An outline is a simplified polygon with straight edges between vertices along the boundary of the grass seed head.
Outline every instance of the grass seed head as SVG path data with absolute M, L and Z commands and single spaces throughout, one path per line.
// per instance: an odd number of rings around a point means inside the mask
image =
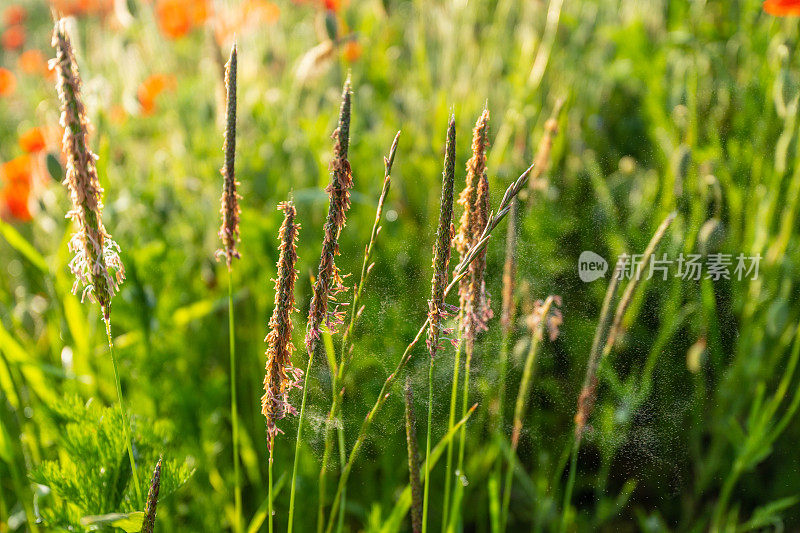
M 335 263 L 335 256 L 339 255 L 338 239 L 346 220 L 346 214 L 350 206 L 350 190 L 353 185 L 352 171 L 348 159 L 350 121 L 351 113 L 351 84 L 349 75 L 343 89 L 338 125 L 332 136 L 335 141 L 333 159 L 330 165 L 331 181 L 326 190 L 329 196 L 329 209 L 324 229 L 323 243 L 317 277 L 314 284 L 309 313 L 306 338 L 306 347 L 309 352 L 313 351 L 320 334 L 323 325 L 332 330 L 343 321 L 343 315 L 339 311 L 328 312 L 329 303 L 335 300 L 335 296 L 344 289 L 341 275 Z
M 225 71 L 225 82 L 227 98 L 226 115 L 226 126 L 223 150 L 226 157 L 221 172 L 224 178 L 220 212 L 223 219 L 219 233 L 223 246 L 217 253 L 218 257 L 225 256 L 228 268 L 230 270 L 233 258 L 239 258 L 240 255 L 236 247 L 240 239 L 239 221 L 240 217 L 239 195 L 237 191 L 238 183 L 235 177 L 236 120 L 237 66 L 237 47 L 234 43 Z
M 434 246 L 433 263 L 432 294 L 429 303 L 429 314 L 430 322 L 427 343 L 431 357 L 435 357 L 439 347 L 439 342 L 442 331 L 441 322 L 447 315 L 444 302 L 444 294 L 448 279 L 448 268 L 454 231 L 452 223 L 453 217 L 453 205 L 455 166 L 455 119 L 451 116 L 448 129 L 445 153 L 439 220 L 436 241 Z
M 459 198 L 459 203 L 464 208 L 455 245 L 462 261 L 469 251 L 479 240 L 489 218 L 490 208 L 489 186 L 486 171 L 486 152 L 488 145 L 488 135 L 489 113 L 485 108 L 474 125 L 472 143 L 472 157 L 467 161 L 465 187 Z M 491 314 L 485 288 L 484 275 L 486 264 L 485 250 L 481 250 L 469 266 L 469 274 L 463 278 L 459 285 L 460 306 L 464 317 L 462 331 L 466 338 L 473 339 L 478 331 L 484 330 Z
M 124 268 L 119 256 L 119 248 L 106 231 L 102 219 L 103 206 L 102 201 L 103 190 L 100 185 L 95 162 L 97 157 L 88 147 L 88 132 L 90 127 L 81 95 L 81 81 L 70 38 L 67 33 L 64 19 L 55 22 L 52 44 L 56 51 L 56 58 L 50 62 L 57 72 L 57 90 L 61 104 L 61 114 L 60 123 L 64 129 L 63 146 L 67 158 L 65 184 L 69 191 L 72 207 L 66 216 L 76 222 L 77 230 L 69 242 L 69 249 L 74 255 L 69 265 L 76 278 L 72 292 L 77 292 L 79 285 L 84 285 L 83 297 L 87 295 L 98 302 L 102 308 L 104 320 L 108 323 L 111 299 L 124 279 Z
M 294 285 L 297 278 L 296 264 L 297 260 L 296 247 L 299 225 L 295 222 L 296 210 L 292 201 L 279 204 L 278 208 L 284 212 L 284 220 L 280 229 L 279 238 L 281 242 L 279 247 L 280 253 L 277 265 L 277 277 L 275 281 L 275 290 L 274 309 L 269 324 L 270 331 L 266 338 L 267 348 L 267 359 L 264 383 L 265 393 L 262 398 L 262 414 L 266 417 L 270 448 L 275 436 L 281 432 L 276 425 L 276 421 L 297 412 L 288 400 L 288 394 L 295 387 L 299 388 L 303 372 L 291 364 L 291 355 L 293 351 L 291 314 L 294 310 Z
M 148 493 L 141 533 L 153 533 L 156 516 L 156 510 L 158 502 L 158 496 L 160 488 L 162 462 L 162 458 L 159 458 L 152 475 L 150 487 Z
M 477 213 L 478 205 L 477 200 L 479 180 L 486 168 L 486 149 L 488 145 L 488 132 L 489 112 L 485 109 L 478 119 L 473 130 L 472 149 L 472 157 L 467 161 L 465 186 L 459 196 L 458 203 L 464 210 L 461 217 L 457 234 L 454 240 L 456 248 L 462 262 L 471 247 L 476 243 L 475 236 L 482 231 L 484 227 L 477 227 Z M 470 277 L 465 277 L 460 284 L 459 291 L 462 309 L 466 306 L 470 282 Z

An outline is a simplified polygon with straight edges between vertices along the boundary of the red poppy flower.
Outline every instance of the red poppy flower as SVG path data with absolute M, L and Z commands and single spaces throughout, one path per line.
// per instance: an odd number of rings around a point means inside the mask
M 160 29 L 168 38 L 177 39 L 186 35 L 195 27 L 203 24 L 209 15 L 210 8 L 207 0 L 158 0 L 155 10 L 157 22 Z
M 152 114 L 155 110 L 157 97 L 163 92 L 167 90 L 174 90 L 176 85 L 175 76 L 164 74 L 154 74 L 143 81 L 139 86 L 137 92 L 138 99 L 145 115 Z
M 41 75 L 48 80 L 54 78 L 55 72 L 49 67 L 47 59 L 42 51 L 35 49 L 30 49 L 21 53 L 18 59 L 18 66 L 20 71 L 30 75 Z
M 26 38 L 25 29 L 20 25 L 9 26 L 3 33 L 1 38 L 2 42 L 2 46 L 7 50 L 16 50 L 20 48 L 24 45 Z
M 763 4 L 764 11 L 772 15 L 779 16 L 800 16 L 800 0 L 766 0 Z
M 20 146 L 26 153 L 35 153 L 44 150 L 46 146 L 45 138 L 41 129 L 42 128 L 34 127 L 22 134 L 19 139 Z
M 10 70 L 0 67 L 0 97 L 4 96 L 8 96 L 14 93 L 16 86 L 16 78 Z
M 26 19 L 27 15 L 27 11 L 23 6 L 14 4 L 7 7 L 3 12 L 3 20 L 5 25 L 8 26 L 19 25 Z
M 28 206 L 31 188 L 31 161 L 28 155 L 24 155 L 7 162 L 0 167 L 0 183 L 2 187 L 0 191 L 0 209 L 4 214 L 23 221 L 31 221 L 31 215 Z

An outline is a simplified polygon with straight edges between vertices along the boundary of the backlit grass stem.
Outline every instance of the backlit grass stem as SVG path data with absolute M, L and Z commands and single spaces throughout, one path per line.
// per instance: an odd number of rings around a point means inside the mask
M 655 232 L 632 273 L 631 278 L 615 310 L 613 321 L 609 327 L 611 303 L 617 290 L 620 279 L 625 277 L 623 263 L 618 261 L 604 299 L 600 317 L 590 353 L 585 380 L 579 395 L 575 420 L 574 443 L 570 461 L 570 469 L 564 495 L 561 525 L 561 531 L 565 531 L 568 524 L 572 493 L 577 466 L 577 457 L 585 427 L 593 409 L 596 398 L 598 369 L 603 360 L 608 357 L 620 332 L 622 320 L 642 279 L 643 267 L 649 264 L 651 257 L 676 215 L 673 211 L 664 219 Z
M 459 196 L 458 202 L 463 208 L 458 231 L 454 243 L 462 261 L 479 236 L 488 215 L 488 182 L 485 177 L 486 163 L 486 150 L 488 146 L 488 130 L 489 112 L 485 108 L 474 125 L 472 143 L 472 155 L 466 166 L 465 186 Z M 451 392 L 448 429 L 454 424 L 462 349 L 466 348 L 469 353 L 467 358 L 471 360 L 471 354 L 478 325 L 477 320 L 485 314 L 488 308 L 483 287 L 481 263 L 485 265 L 485 254 L 480 254 L 479 258 L 470 266 L 469 275 L 463 278 L 459 285 L 459 312 L 457 324 L 459 338 L 454 359 L 453 379 Z M 447 448 L 444 498 L 442 520 L 442 531 L 448 523 L 451 501 L 453 443 L 449 442 Z M 476 280 L 476 274 L 480 271 L 481 281 Z
M 56 20 L 51 44 L 56 50 L 56 58 L 50 63 L 55 67 L 57 91 L 61 105 L 60 123 L 64 129 L 62 146 L 67 162 L 64 182 L 69 192 L 72 207 L 67 216 L 76 224 L 76 231 L 69 242 L 69 250 L 74 254 L 69 266 L 76 279 L 71 291 L 76 292 L 80 285 L 84 286 L 82 296 L 98 302 L 102 311 L 112 363 L 118 402 L 123 420 L 127 451 L 131 465 L 134 488 L 137 501 L 142 502 L 142 497 L 134 455 L 129 421 L 125 410 L 117 362 L 110 329 L 110 303 L 124 278 L 124 268 L 119 257 L 119 248 L 106 231 L 102 221 L 103 205 L 102 200 L 103 190 L 100 185 L 95 161 L 97 157 L 90 149 L 88 143 L 89 122 L 81 95 L 81 80 L 70 37 L 67 33 L 65 20 Z
M 328 522 L 326 532 L 331 533 L 336 519 L 337 507 L 341 499 L 344 488 L 347 484 L 349 475 L 378 412 L 388 398 L 390 390 L 406 366 L 416 345 L 428 329 L 430 319 L 427 317 L 412 340 L 405 349 L 392 373 L 386 378 L 375 402 L 362 423 L 355 442 L 348 456 L 347 463 L 341 473 Z M 464 259 L 454 268 L 452 279 L 443 292 L 445 297 L 456 287 L 467 273 L 468 267 L 480 251 L 484 250 L 488 243 L 492 232 L 506 216 L 511 208 L 511 200 L 516 197 L 525 185 L 533 168 L 532 164 L 507 188 L 499 205 L 496 212 L 491 213 L 478 241 L 465 255 Z
M 330 167 L 331 181 L 326 190 L 329 195 L 329 208 L 324 230 L 324 235 L 317 278 L 314 283 L 306 331 L 305 343 L 308 356 L 295 449 L 290 495 L 289 519 L 288 532 L 292 532 L 295 498 L 296 480 L 307 394 L 308 377 L 312 367 L 317 344 L 324 326 L 332 333 L 343 320 L 341 311 L 329 312 L 328 305 L 344 289 L 339 271 L 335 263 L 335 258 L 339 253 L 338 239 L 346 219 L 346 213 L 350 206 L 350 190 L 353 185 L 352 171 L 348 160 L 349 136 L 351 113 L 351 84 L 349 75 L 344 85 L 337 129 L 334 134 L 335 143 L 333 157 Z
M 456 137 L 454 116 L 451 115 L 447 134 L 438 227 L 433 255 L 433 275 L 431 285 L 431 298 L 429 302 L 429 325 L 427 343 L 430 359 L 428 378 L 428 408 L 426 438 L 426 458 L 430 457 L 431 449 L 433 394 L 433 375 L 435 358 L 439 350 L 440 337 L 443 331 L 442 322 L 448 316 L 444 301 L 452 243 L 453 195 L 455 172 L 455 147 Z M 429 501 L 430 471 L 426 472 L 423 494 L 422 533 L 426 533 Z
M 466 186 L 462 196 L 465 209 L 464 217 L 469 214 L 468 222 L 463 221 L 459 233 L 462 241 L 461 256 L 465 255 L 463 241 L 467 241 L 472 245 L 480 238 L 479 233 L 486 223 L 489 215 L 490 207 L 488 178 L 486 172 L 486 152 L 488 145 L 488 128 L 489 114 L 485 109 L 473 129 L 472 156 L 467 163 L 467 175 Z M 486 267 L 485 249 L 479 253 L 469 267 L 469 282 L 460 286 L 462 319 L 461 330 L 464 346 L 464 376 L 462 388 L 462 418 L 465 414 L 469 403 L 469 379 L 477 334 L 487 329 L 487 323 L 492 314 L 485 288 L 484 276 Z M 465 485 L 464 461 L 466 444 L 466 426 L 462 426 L 459 436 L 458 451 L 458 461 L 455 475 L 461 482 L 456 484 L 452 499 L 448 530 L 455 528 L 455 519 L 459 516 Z M 476 189 L 469 199 L 464 196 L 471 188 Z
M 224 161 L 221 171 L 223 178 L 223 189 L 220 212 L 222 221 L 219 234 L 223 246 L 217 253 L 218 258 L 225 257 L 228 273 L 228 296 L 230 380 L 232 439 L 232 455 L 234 470 L 234 531 L 242 532 L 242 502 L 239 451 L 239 430 L 236 367 L 232 263 L 234 258 L 241 257 L 236 247 L 239 241 L 240 197 L 237 191 L 238 183 L 235 177 L 237 65 L 237 47 L 234 42 L 225 69 L 226 115 L 223 150 L 224 154 Z
M 506 531 L 514 466 L 515 462 L 513 458 L 517 451 L 524 421 L 531 384 L 533 379 L 537 362 L 539 346 L 547 329 L 550 333 L 550 341 L 554 340 L 558 333 L 558 328 L 561 323 L 561 313 L 553 307 L 560 304 L 560 298 L 556 296 L 549 296 L 543 303 L 539 302 L 529 320 L 531 332 L 531 339 L 529 349 L 524 366 L 515 405 L 511 443 L 511 457 L 507 469 L 504 486 L 501 516 L 501 530 Z
M 344 447 L 344 429 L 341 424 L 333 424 L 339 415 L 345 389 L 339 386 L 345 375 L 352 358 L 352 334 L 357 320 L 361 315 L 363 308 L 360 304 L 361 294 L 374 265 L 371 261 L 374 246 L 382 227 L 381 223 L 384 205 L 391 186 L 391 171 L 394 161 L 399 139 L 400 132 L 398 131 L 391 146 L 388 157 L 384 158 L 385 173 L 381 192 L 379 196 L 374 223 L 371 231 L 369 243 L 366 245 L 358 285 L 354 290 L 349 323 L 343 332 L 340 353 L 339 363 L 333 375 L 332 384 L 332 400 L 326 423 L 325 442 L 322 464 L 319 477 L 318 517 L 317 524 L 318 532 L 322 531 L 325 525 L 324 520 L 326 494 L 327 490 L 327 474 L 328 466 L 333 450 L 333 425 L 337 426 L 340 454 L 340 469 L 344 467 L 346 460 L 346 451 Z

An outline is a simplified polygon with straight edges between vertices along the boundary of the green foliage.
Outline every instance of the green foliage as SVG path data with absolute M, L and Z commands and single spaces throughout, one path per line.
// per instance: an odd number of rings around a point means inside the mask
M 521 206 L 518 258 L 518 319 L 511 337 L 504 439 L 493 436 L 501 344 L 496 318 L 477 342 L 470 395 L 479 404 L 468 424 L 461 526 L 466 531 L 488 530 L 499 496 L 490 477 L 499 456 L 514 465 L 508 531 L 553 530 L 565 516 L 570 530 L 725 531 L 800 528 L 798 345 L 800 268 L 800 28 L 795 19 L 766 16 L 759 0 L 428 1 L 368 0 L 343 2 L 336 31 L 353 33 L 364 53 L 350 64 L 337 49 L 313 80 L 298 81 L 296 65 L 325 35 L 325 16 L 314 2 L 281 2 L 278 23 L 240 34 L 238 178 L 242 186 L 241 258 L 233 270 L 244 517 L 251 533 L 265 530 L 267 459 L 264 419 L 260 412 L 266 327 L 272 308 L 280 216 L 274 207 L 293 191 L 300 224 L 295 344 L 300 347 L 325 216 L 331 141 L 344 75 L 351 69 L 354 89 L 351 154 L 355 186 L 337 263 L 344 273 L 359 273 L 383 173 L 382 159 L 397 129 L 402 130 L 382 232 L 377 238 L 361 323 L 356 327 L 340 420 L 348 450 L 390 370 L 427 313 L 431 259 L 441 178 L 441 134 L 452 109 L 457 119 L 457 188 L 463 178 L 470 129 L 487 100 L 492 117 L 487 167 L 495 206 L 505 187 L 532 160 L 546 120 L 558 98 L 566 98 L 545 187 Z M 222 128 L 217 121 L 220 75 L 204 30 L 170 41 L 160 34 L 149 2 L 116 2 L 136 8 L 129 26 L 115 24 L 113 15 L 75 17 L 74 26 L 104 197 L 106 225 L 121 246 L 128 277 L 114 303 L 112 330 L 144 488 L 160 451 L 173 460 L 165 471 L 175 484 L 194 468 L 185 488 L 161 502 L 157 526 L 162 531 L 224 531 L 232 524 L 232 465 L 225 266 L 217 262 Z M 33 221 L 0 223 L 0 522 L 14 533 L 35 529 L 36 508 L 53 523 L 81 528 L 81 518 L 106 528 L 120 514 L 142 511 L 142 502 L 132 502 L 118 413 L 99 407 L 115 402 L 114 381 L 98 310 L 69 293 L 65 189 L 50 179 L 35 200 Z M 580 449 L 572 505 L 562 509 L 576 403 L 606 283 L 581 283 L 575 271 L 579 253 L 589 249 L 609 259 L 643 249 L 659 221 L 673 209 L 679 214 L 660 248 L 670 256 L 716 251 L 762 255 L 758 281 L 654 279 L 637 294 L 623 322 L 624 333 L 599 374 L 597 405 Z M 399 388 L 386 401 L 350 477 L 344 531 L 408 530 L 403 405 Z M 56 127 L 58 103 L 50 80 L 17 72 L 18 52 L 2 49 L 0 64 L 18 74 L 17 92 L 0 100 L 0 162 L 22 155 L 17 137 L 32 126 Z M 300 449 L 296 531 L 315 531 L 319 466 L 332 387 L 322 356 L 309 376 L 307 440 Z M 557 341 L 543 343 L 517 454 L 508 443 L 512 411 L 530 338 L 524 315 L 549 293 L 562 296 L 564 325 Z M 275 445 L 275 530 L 285 531 L 296 420 L 287 417 Z M 454 353 L 448 347 L 436 362 L 432 440 L 445 437 Z M 26 47 L 49 51 L 51 19 L 46 2 L 27 0 Z M 141 114 L 136 92 L 149 74 L 174 73 L 177 89 L 160 95 L 153 115 Z M 504 226 L 489 242 L 487 287 L 499 316 Z M 432 469 L 429 523 L 439 525 L 445 460 Z M 429 362 L 418 345 L 407 368 L 416 389 L 425 389 Z M 532 71 L 551 21 L 558 20 L 541 78 Z M 63 172 L 55 146 L 40 162 L 57 179 Z M 126 111 L 122 121 L 111 113 L 119 105 Z M 339 476 L 334 459 L 328 485 Z M 44 493 L 27 475 L 51 487 Z M 416 412 L 428 412 L 418 394 Z M 304 367 L 302 349 L 293 362 Z
M 141 513 L 145 502 L 136 501 L 131 480 L 131 467 L 126 450 L 122 416 L 118 409 L 101 406 L 96 400 L 85 402 L 74 396 L 53 407 L 52 420 L 61 429 L 58 441 L 59 459 L 43 461 L 31 474 L 31 479 L 41 486 L 37 507 L 43 524 L 49 527 L 65 529 L 87 527 L 96 529 L 104 524 L 136 532 L 136 520 L 141 529 Z M 141 486 L 148 487 L 150 474 L 161 452 L 170 447 L 171 424 L 165 421 L 134 420 L 134 446 Z M 193 470 L 186 461 L 166 459 L 162 466 L 160 499 L 166 498 L 189 480 Z

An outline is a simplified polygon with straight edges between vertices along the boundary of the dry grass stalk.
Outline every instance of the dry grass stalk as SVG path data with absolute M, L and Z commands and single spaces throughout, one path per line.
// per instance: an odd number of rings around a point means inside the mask
M 280 251 L 275 282 L 274 310 L 269 323 L 270 330 L 265 340 L 268 346 L 266 369 L 264 384 L 265 393 L 262 398 L 262 413 L 266 418 L 270 450 L 276 435 L 282 431 L 277 427 L 276 422 L 289 414 L 295 414 L 297 410 L 288 402 L 288 394 L 295 387 L 299 388 L 303 371 L 293 366 L 291 360 L 293 350 L 291 313 L 295 310 L 294 289 L 297 273 L 295 266 L 297 261 L 296 247 L 299 225 L 295 222 L 296 210 L 292 202 L 288 200 L 277 207 L 284 212 L 284 220 L 279 231 Z
M 533 312 L 527 317 L 527 324 L 531 334 L 531 342 L 525 364 L 516 402 L 511 442 L 511 448 L 515 453 L 518 446 L 525 414 L 526 403 L 537 360 L 538 348 L 546 331 L 551 342 L 557 338 L 563 318 L 559 308 L 562 304 L 560 296 L 550 295 L 544 302 L 540 300 L 535 302 Z
M 433 256 L 432 294 L 429 303 L 429 327 L 427 343 L 430 355 L 433 359 L 440 347 L 439 342 L 442 331 L 441 321 L 448 316 L 445 307 L 444 300 L 448 277 L 448 269 L 450 258 L 450 250 L 453 238 L 453 196 L 455 169 L 455 119 L 451 116 L 448 128 L 445 155 L 439 220 Z
M 420 477 L 420 463 L 417 440 L 416 429 L 416 419 L 413 407 L 413 400 L 410 376 L 407 376 L 405 386 L 405 416 L 409 471 L 410 483 L 412 498 L 411 513 L 413 533 L 417 533 L 421 532 L 422 526 L 422 493 Z
M 335 256 L 339 255 L 338 239 L 346 220 L 346 213 L 350 206 L 350 190 L 353 185 L 352 171 L 348 159 L 350 117 L 351 113 L 351 83 L 348 75 L 343 90 L 338 125 L 333 135 L 335 141 L 333 159 L 330 165 L 331 182 L 326 189 L 329 195 L 329 209 L 324 229 L 324 236 L 317 278 L 314 283 L 305 341 L 308 352 L 312 353 L 319 338 L 323 325 L 333 331 L 342 321 L 342 315 L 339 311 L 328 312 L 329 301 L 335 301 L 335 295 L 344 289 L 339 271 L 335 264 Z
M 225 71 L 225 84 L 227 97 L 226 112 L 226 125 L 223 150 L 225 154 L 225 160 L 221 172 L 224 178 L 224 184 L 220 211 L 222 219 L 222 223 L 219 234 L 223 244 L 223 248 L 217 252 L 218 257 L 225 256 L 228 269 L 230 270 L 233 258 L 239 258 L 240 256 L 236 246 L 240 239 L 239 234 L 240 207 L 238 200 L 241 198 L 237 191 L 238 183 L 235 178 L 236 116 L 237 68 L 237 47 L 234 42 Z
M 611 320 L 610 306 L 618 287 L 620 279 L 624 276 L 622 262 L 617 263 L 604 299 L 600 317 L 591 349 L 586 376 L 581 390 L 579 394 L 578 403 L 575 419 L 575 431 L 576 439 L 580 440 L 589 417 L 593 409 L 596 398 L 597 380 L 597 371 L 602 360 L 609 354 L 615 343 L 621 329 L 622 320 L 633 298 L 635 292 L 641 280 L 641 265 L 647 265 L 652 255 L 677 214 L 673 211 L 660 224 L 642 255 L 634 276 L 628 283 L 619 303 L 616 308 L 610 329 L 608 325 Z
M 528 183 L 529 188 L 528 193 L 529 200 L 535 191 L 544 189 L 546 185 L 546 181 L 542 179 L 543 176 L 548 167 L 554 138 L 558 133 L 558 118 L 564 102 L 563 99 L 559 99 L 555 105 L 551 115 L 545 123 L 543 136 L 540 141 L 534 160 L 535 169 Z
M 141 533 L 153 533 L 155 522 L 161 478 L 162 458 L 159 458 L 152 475 L 150 487 L 148 492 L 146 505 L 144 514 L 144 518 Z
M 516 269 L 517 219 L 518 202 L 516 198 L 512 201 L 507 228 L 505 256 L 502 283 L 502 301 L 500 322 L 504 339 L 509 336 L 513 325 L 515 309 L 514 302 L 514 293 L 516 285 Z
M 64 129 L 63 148 L 67 158 L 65 184 L 69 190 L 72 207 L 67 216 L 77 224 L 77 230 L 69 242 L 69 250 L 75 254 L 69 265 L 76 278 L 72 291 L 76 293 L 81 283 L 85 287 L 81 298 L 87 295 L 100 304 L 105 322 L 109 322 L 111 301 L 124 277 L 124 268 L 119 256 L 119 248 L 107 232 L 102 221 L 103 206 L 102 201 L 103 190 L 100 185 L 95 162 L 97 157 L 88 146 L 88 134 L 90 127 L 81 95 L 81 81 L 70 38 L 67 33 L 64 19 L 56 22 L 52 42 L 58 56 L 51 62 L 57 72 L 57 90 L 61 104 L 61 114 L 60 123 Z

